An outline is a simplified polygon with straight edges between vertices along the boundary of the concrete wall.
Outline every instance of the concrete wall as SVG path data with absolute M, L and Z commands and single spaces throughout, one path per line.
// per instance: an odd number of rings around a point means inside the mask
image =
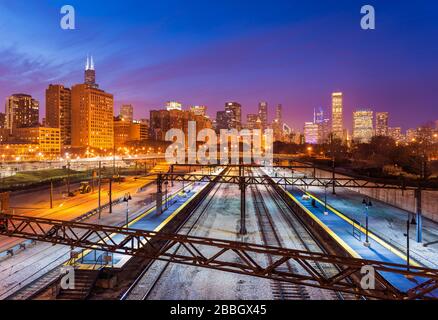
M 410 191 L 383 189 L 352 188 L 351 188 L 348 189 L 389 204 L 404 210 L 416 213 L 416 206 L 415 191 Z M 438 191 L 422 191 L 422 212 L 424 216 L 438 223 Z M 332 172 L 316 169 L 316 177 L 325 178 L 332 178 Z M 308 176 L 313 176 L 313 169 L 299 169 L 301 170 L 305 170 Z M 336 173 L 336 178 L 350 178 L 350 177 Z

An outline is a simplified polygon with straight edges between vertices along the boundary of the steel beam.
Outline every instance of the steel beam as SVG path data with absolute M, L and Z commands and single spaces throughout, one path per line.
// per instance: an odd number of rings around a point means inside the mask
M 438 270 L 411 266 L 407 271 L 406 265 L 336 256 L 325 254 L 231 241 L 174 234 L 168 234 L 118 227 L 98 225 L 33 217 L 29 217 L 0 214 L 0 235 L 22 238 L 62 245 L 129 255 L 230 272 L 338 291 L 379 299 L 431 299 L 430 293 L 438 288 Z M 401 275 L 416 279 L 417 284 L 406 291 L 399 291 L 393 287 L 380 275 L 382 272 Z M 364 266 L 373 268 L 376 272 L 376 289 L 363 289 L 359 281 L 351 280 L 357 278 L 350 275 L 361 277 L 361 271 Z M 311 265 L 316 263 L 336 265 L 340 270 L 338 274 L 329 278 Z M 301 265 L 302 271 L 286 271 L 282 267 L 287 262 Z M 266 255 L 272 256 L 272 263 L 260 263 Z M 172 250 L 181 245 L 185 250 Z

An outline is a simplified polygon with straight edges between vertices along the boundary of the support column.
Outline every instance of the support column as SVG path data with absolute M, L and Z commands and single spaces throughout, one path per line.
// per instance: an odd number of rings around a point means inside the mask
M 162 191 L 162 175 L 160 174 L 158 174 L 157 179 L 157 185 L 156 204 L 156 213 L 157 215 L 161 215 L 162 213 L 162 200 L 163 196 Z
M 335 159 L 333 156 L 332 163 L 332 194 L 335 195 L 336 193 L 336 188 L 335 190 L 336 185 L 335 174 Z
M 174 172 L 174 165 L 170 165 L 170 173 L 173 174 Z M 175 186 L 174 185 L 174 180 L 172 175 L 171 180 L 171 187 Z
M 241 193 L 241 214 L 240 225 L 241 223 L 240 231 L 240 235 L 245 235 L 247 234 L 246 225 L 246 186 L 244 172 L 244 168 L 242 164 L 239 168 L 240 184 L 239 182 Z
M 422 243 L 422 194 L 421 185 L 416 191 L 416 239 L 418 243 Z

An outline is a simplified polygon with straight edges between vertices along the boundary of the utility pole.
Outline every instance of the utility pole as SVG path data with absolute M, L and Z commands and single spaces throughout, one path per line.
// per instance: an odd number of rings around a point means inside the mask
M 98 181 L 98 205 L 99 221 L 101 218 L 101 161 L 99 161 Z

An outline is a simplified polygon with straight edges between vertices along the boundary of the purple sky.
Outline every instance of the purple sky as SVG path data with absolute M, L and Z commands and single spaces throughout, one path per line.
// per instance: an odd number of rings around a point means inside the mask
M 87 53 L 94 56 L 97 72 L 97 80 L 102 89 L 114 94 L 117 112 L 122 103 L 133 103 L 136 117 L 148 117 L 149 110 L 162 107 L 167 100 L 178 100 L 186 107 L 192 104 L 206 104 L 210 115 L 223 108 L 226 101 L 238 101 L 243 105 L 244 113 L 256 112 L 258 101 L 268 101 L 271 119 L 274 114 L 274 107 L 279 103 L 283 104 L 285 122 L 301 131 L 304 121 L 312 121 L 313 107 L 330 107 L 331 91 L 344 91 L 346 125 L 351 128 L 351 111 L 360 108 L 370 108 L 376 111 L 390 111 L 390 126 L 414 127 L 438 118 L 437 98 L 438 90 L 438 3 L 424 0 L 415 3 L 392 0 L 366 2 L 376 7 L 377 30 L 364 32 L 360 27 L 362 1 L 349 0 L 269 1 L 135 1 L 69 1 L 76 9 L 76 30 L 65 31 L 59 27 L 60 9 L 65 1 L 41 1 L 31 4 L 26 1 L 3 0 L 0 6 L 0 98 L 3 102 L 10 94 L 20 92 L 31 94 L 39 100 L 44 114 L 44 91 L 49 83 L 61 83 L 69 86 L 83 81 L 83 70 Z

